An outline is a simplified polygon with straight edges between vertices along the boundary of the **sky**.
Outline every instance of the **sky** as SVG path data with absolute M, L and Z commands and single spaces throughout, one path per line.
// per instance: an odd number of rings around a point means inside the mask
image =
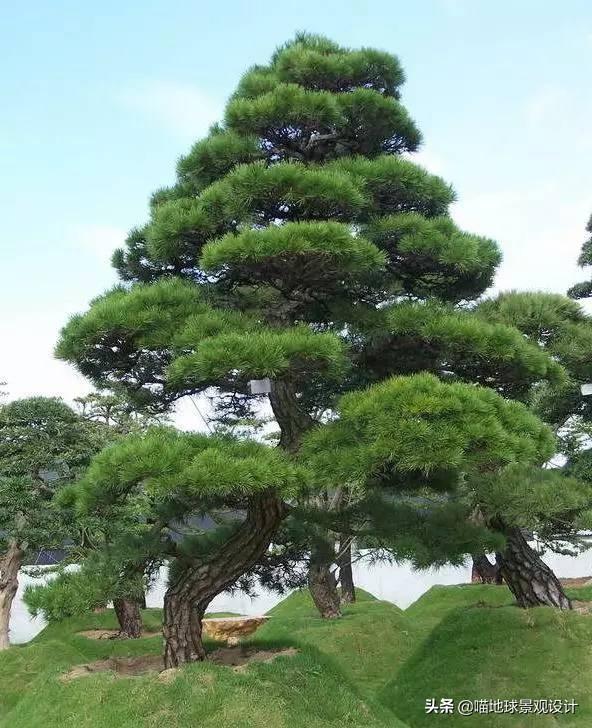
M 348 2 L 302 0 L 298 3 L 225 0 L 216 3 L 178 0 L 105 0 L 101 3 L 35 0 L 20 4 L 4 2 L 0 30 L 2 61 L 0 68 L 0 373 L 11 398 L 55 394 L 69 401 L 92 388 L 71 366 L 52 358 L 60 328 L 73 313 L 85 310 L 90 300 L 117 282 L 108 259 L 130 228 L 146 221 L 150 192 L 173 181 L 175 161 L 221 117 L 225 102 L 246 68 L 255 63 L 266 63 L 273 49 L 301 30 L 326 34 L 342 45 L 376 47 L 398 55 L 407 73 L 402 100 L 424 134 L 425 143 L 415 159 L 453 184 L 459 198 L 451 213 L 461 228 L 496 239 L 505 255 L 494 288 L 563 292 L 586 275 L 575 265 L 592 207 L 592 4 L 586 0 L 544 1 L 439 0 Z M 177 417 L 181 427 L 201 427 L 196 410 L 186 406 Z

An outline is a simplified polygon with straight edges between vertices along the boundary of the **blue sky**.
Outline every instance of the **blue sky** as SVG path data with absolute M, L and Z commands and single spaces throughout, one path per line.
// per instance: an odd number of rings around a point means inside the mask
M 417 159 L 452 182 L 460 198 L 452 213 L 462 227 L 497 239 L 505 254 L 496 287 L 563 291 L 581 277 L 575 262 L 592 206 L 592 92 L 592 5 L 585 0 L 564 2 L 449 0 L 345 2 L 301 0 L 296 6 L 281 2 L 182 2 L 178 0 L 87 3 L 37 0 L 22 6 L 4 4 L 0 29 L 2 53 L 0 127 L 0 268 L 0 377 L 7 379 L 11 397 L 56 393 L 68 399 L 89 388 L 68 366 L 50 356 L 60 327 L 71 313 L 84 309 L 88 300 L 116 282 L 108 258 L 130 227 L 145 220 L 149 193 L 173 179 L 175 160 L 221 116 L 225 100 L 248 65 L 266 61 L 273 49 L 300 29 L 327 34 L 344 45 L 378 47 L 398 55 L 408 75 L 402 99 L 424 133 L 425 144 Z

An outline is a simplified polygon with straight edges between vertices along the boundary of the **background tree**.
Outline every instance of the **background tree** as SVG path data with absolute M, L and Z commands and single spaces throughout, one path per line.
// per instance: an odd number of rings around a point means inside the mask
M 592 214 L 586 226 L 586 232 L 590 233 L 591 235 L 583 244 L 578 260 L 578 264 L 582 267 L 592 266 Z M 568 296 L 575 299 L 587 298 L 592 296 L 592 281 L 588 281 L 577 284 L 570 288 L 568 292 Z
M 84 469 L 93 455 L 100 450 L 106 441 L 96 429 L 78 416 L 63 401 L 53 398 L 36 397 L 5 403 L 0 409 L 0 650 L 9 647 L 9 621 L 12 602 L 18 586 L 18 573 L 24 561 L 42 549 L 61 547 L 68 531 L 59 508 L 54 507 L 54 495 L 66 484 L 76 479 Z
M 145 607 L 145 591 L 162 563 L 153 559 L 138 559 L 134 544 L 137 534 L 137 513 L 121 510 L 115 519 L 111 513 L 107 518 L 100 513 L 86 514 L 76 509 L 76 492 L 69 488 L 62 488 L 57 499 L 63 517 L 68 523 L 72 541 L 67 557 L 57 568 L 58 576 L 46 584 L 29 586 L 23 597 L 32 614 L 43 613 L 48 621 L 64 619 L 112 602 L 119 624 L 118 638 L 139 638 L 143 632 L 141 609 Z M 143 432 L 162 418 L 136 411 L 121 395 L 94 392 L 75 399 L 81 417 L 100 432 L 105 442 L 114 441 L 126 434 Z M 80 570 L 68 571 L 66 567 L 74 563 Z

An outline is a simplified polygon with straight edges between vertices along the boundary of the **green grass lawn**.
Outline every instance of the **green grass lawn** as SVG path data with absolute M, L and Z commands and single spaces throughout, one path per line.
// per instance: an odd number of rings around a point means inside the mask
M 77 633 L 83 630 L 116 628 L 115 616 L 109 611 L 50 625 L 26 646 L 16 646 L 0 655 L 0 728 L 72 728 L 167 727 L 258 728 L 354 726 L 412 728 L 431 725 L 540 727 L 592 725 L 592 617 L 542 608 L 525 611 L 513 606 L 511 596 L 504 586 L 463 585 L 433 588 L 405 611 L 360 591 L 358 602 L 345 610 L 342 620 L 326 621 L 318 617 L 306 591 L 294 593 L 270 611 L 271 618 L 246 644 L 263 649 L 292 647 L 298 650 L 296 655 L 279 657 L 270 663 L 253 663 L 240 672 L 211 663 L 190 665 L 174 675 L 167 683 L 154 674 L 132 677 L 101 673 L 63 683 L 60 676 L 74 666 L 110 657 L 161 653 L 161 636 L 126 641 L 89 639 Z M 573 698 L 580 704 L 574 715 L 476 715 L 472 717 L 425 715 L 425 699 L 462 699 Z M 160 610 L 145 610 L 145 629 L 157 631 L 160 626 Z M 590 587 L 570 590 L 571 597 L 587 600 L 592 596 Z

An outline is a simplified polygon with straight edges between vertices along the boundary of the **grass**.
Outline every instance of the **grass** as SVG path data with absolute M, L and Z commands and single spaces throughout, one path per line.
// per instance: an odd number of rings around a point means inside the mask
M 335 726 L 405 727 L 392 713 L 368 692 L 358 688 L 351 676 L 341 669 L 341 661 L 323 651 L 323 645 L 330 641 L 330 625 L 315 617 L 314 634 L 307 640 L 304 613 L 312 608 L 300 592 L 289 598 L 248 644 L 262 648 L 296 646 L 299 652 L 293 657 L 278 657 L 272 664 L 254 663 L 241 673 L 213 664 L 198 664 L 183 668 L 171 683 L 162 682 L 156 675 L 123 678 L 106 672 L 63 683 L 59 676 L 74 665 L 114 656 L 161 653 L 162 641 L 159 636 L 137 640 L 91 640 L 76 633 L 83 630 L 116 628 L 115 617 L 110 611 L 67 620 L 47 627 L 26 647 L 15 646 L 0 656 L 0 728 L 98 728 L 166 726 L 173 728 L 195 725 L 217 728 L 275 728 L 305 726 L 316 728 Z M 159 629 L 160 610 L 145 610 L 144 621 L 147 630 Z M 369 623 L 363 612 L 354 617 L 357 606 L 342 621 Z M 399 613 L 396 607 L 375 601 L 381 610 Z M 293 629 L 300 634 L 301 640 L 292 634 Z M 215 644 L 206 642 L 206 647 L 213 648 Z
M 360 591 L 357 603 L 345 609 L 343 619 L 324 621 L 318 616 L 306 591 L 295 592 L 269 612 L 271 618 L 246 644 L 260 648 L 297 647 L 297 655 L 280 657 L 271 663 L 253 663 L 240 673 L 212 663 L 190 665 L 175 674 L 169 683 L 153 675 L 126 678 L 106 672 L 63 683 L 59 676 L 75 665 L 112 656 L 159 654 L 162 646 L 159 636 L 130 641 L 91 640 L 76 633 L 83 630 L 116 628 L 113 613 L 91 614 L 46 627 L 32 642 L 0 654 L 0 728 L 98 728 L 168 726 L 173 728 L 196 725 L 214 728 L 259 728 L 357 726 L 396 728 L 419 728 L 445 721 L 448 726 L 513 726 L 517 728 L 592 725 L 592 616 L 558 612 L 549 609 L 519 610 L 505 587 L 482 585 L 434 587 L 405 611 Z M 579 705 L 575 715 L 511 715 L 437 716 L 425 714 L 426 698 L 462 699 L 574 698 Z M 145 610 L 144 620 L 147 631 L 159 630 L 160 610 Z M 584 601 L 592 598 L 591 587 L 569 589 L 570 596 Z
M 434 587 L 405 612 L 419 626 L 425 637 L 378 696 L 382 702 L 413 728 L 433 725 L 439 717 L 425 712 L 425 699 L 452 698 L 456 705 L 459 700 L 495 699 L 575 699 L 579 706 L 574 715 L 506 715 L 440 716 L 449 725 L 472 727 L 487 725 L 492 728 L 506 726 L 546 728 L 553 726 L 591 726 L 592 719 L 592 616 L 543 608 L 521 610 L 515 604 L 504 586 L 465 585 L 457 587 Z M 586 588 L 568 589 L 571 598 L 587 600 Z
M 259 640 L 268 638 L 276 642 L 315 646 L 330 658 L 339 668 L 352 679 L 361 693 L 368 697 L 374 696 L 393 673 L 393 668 L 411 654 L 415 641 L 415 635 L 404 612 L 393 604 L 378 600 L 358 588 L 357 603 L 349 606 L 340 620 L 325 620 L 320 618 L 307 591 L 297 592 L 268 612 L 273 618 L 256 633 Z

